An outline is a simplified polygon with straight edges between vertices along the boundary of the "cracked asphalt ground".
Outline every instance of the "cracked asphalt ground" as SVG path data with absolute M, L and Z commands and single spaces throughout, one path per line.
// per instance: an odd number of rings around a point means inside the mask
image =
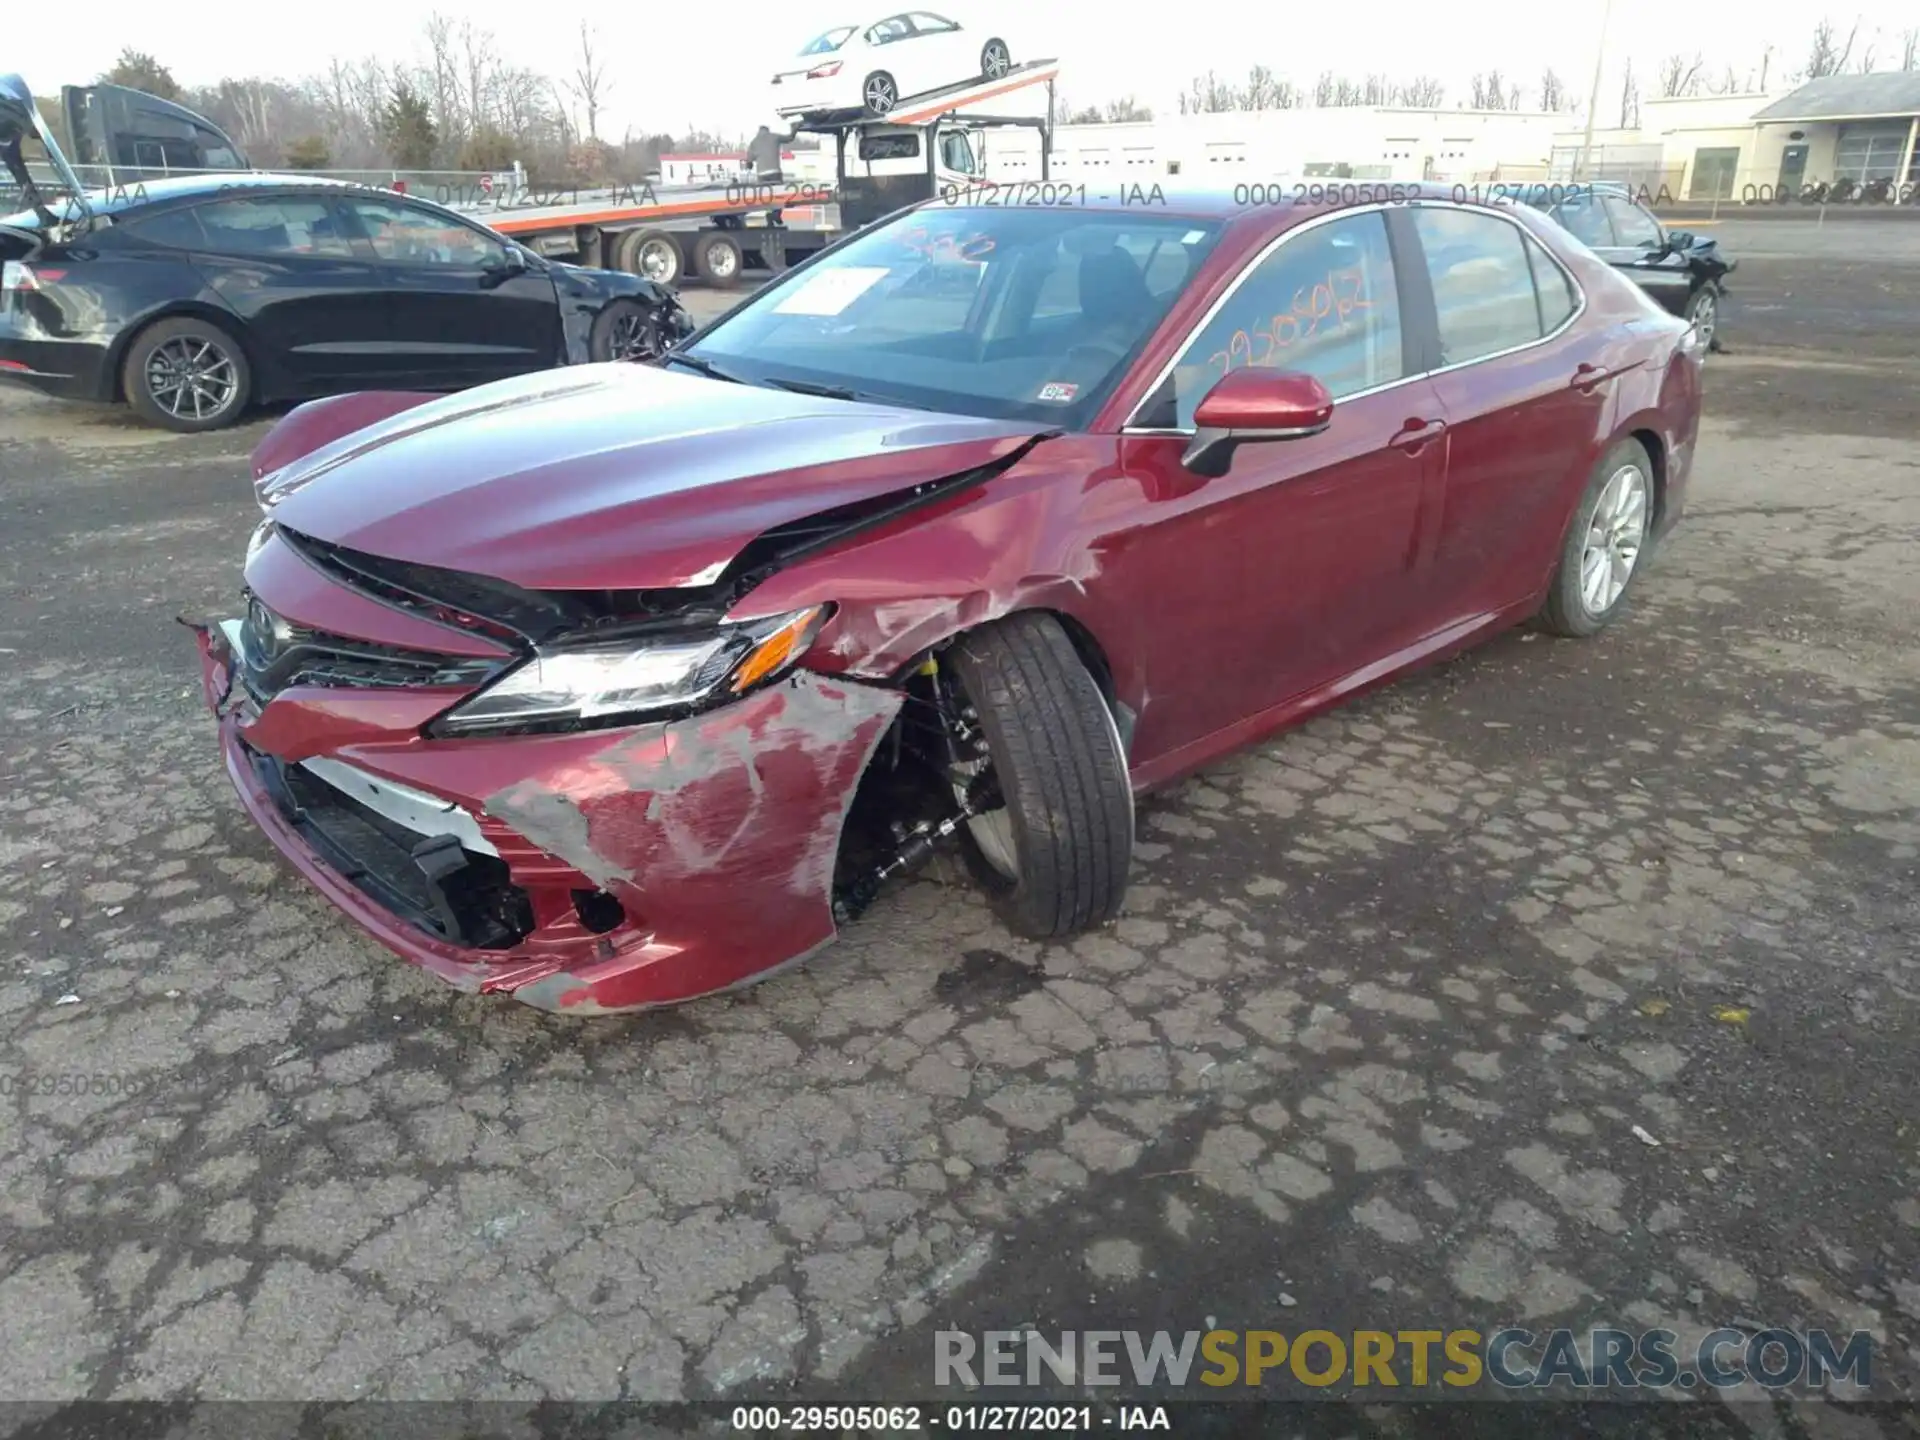
M 1920 225 L 1722 225 L 1743 266 L 1716 359 L 1690 517 L 1640 582 L 1631 615 L 1591 643 L 1513 635 L 1292 732 L 1145 804 L 1128 912 L 1108 931 L 1044 950 L 1010 938 L 969 890 L 933 874 L 894 892 L 812 964 L 742 995 L 635 1020 L 573 1022 L 450 991 L 362 939 L 277 861 L 228 791 L 180 614 L 226 614 L 253 522 L 242 459 L 266 422 L 224 436 L 176 439 L 24 397 L 0 402 L 0 1398 L 925 1398 L 937 1328 L 1670 1326 L 1686 1338 L 1727 1323 L 1872 1331 L 1874 1396 L 1912 1397 L 1920 1367 L 1920 1091 L 1916 1078 L 1920 833 L 1920 471 L 1912 403 L 1920 308 Z M 1828 1402 L 1778 1410 L 1706 1404 L 1736 1434 L 1893 1434 L 1893 1422 Z M 31 1093 L 37 1077 L 106 1076 L 131 1094 Z

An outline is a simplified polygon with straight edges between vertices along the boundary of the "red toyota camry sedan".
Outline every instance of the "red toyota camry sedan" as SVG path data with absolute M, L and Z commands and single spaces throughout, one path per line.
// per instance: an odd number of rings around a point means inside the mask
M 262 522 L 247 553 L 242 613 L 200 630 L 205 687 L 239 796 L 275 846 L 351 919 L 400 956 L 458 985 L 581 1016 L 673 1003 L 751 982 L 810 955 L 937 845 L 955 844 L 1010 927 L 1030 937 L 1061 937 L 1111 920 L 1128 886 L 1135 797 L 1371 686 L 1524 622 L 1576 638 L 1616 620 L 1653 546 L 1680 516 L 1697 436 L 1702 356 L 1690 329 L 1533 211 L 1418 197 L 1325 209 L 1174 196 L 1153 204 L 925 205 L 870 228 L 800 266 L 651 366 L 601 365 L 513 379 L 450 397 L 368 392 L 306 404 L 274 427 L 254 456 Z

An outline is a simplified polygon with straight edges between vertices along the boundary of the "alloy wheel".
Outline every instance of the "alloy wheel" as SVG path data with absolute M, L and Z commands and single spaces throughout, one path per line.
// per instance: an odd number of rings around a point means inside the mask
M 1581 559 L 1581 600 L 1589 614 L 1598 617 L 1610 611 L 1625 591 L 1644 546 L 1649 517 L 1649 491 L 1646 476 L 1637 466 L 1627 465 L 1615 471 L 1603 489 L 1592 511 Z
M 610 359 L 632 361 L 651 359 L 663 348 L 659 343 L 655 328 L 648 316 L 641 313 L 626 313 L 614 317 L 610 335 Z
M 996 42 L 987 47 L 984 60 L 983 72 L 988 79 L 998 79 L 1007 74 L 1010 68 L 1010 55 L 1004 44 Z
M 233 360 L 213 341 L 182 335 L 159 344 L 147 358 L 143 372 L 146 387 L 156 406 L 178 419 L 201 422 L 220 414 L 235 400 L 239 378 Z
M 865 91 L 865 97 L 869 110 L 876 114 L 884 114 L 891 111 L 897 101 L 897 94 L 892 80 L 884 74 L 876 74 L 868 79 Z
M 1711 349 L 1717 323 L 1717 298 L 1709 291 L 1703 289 L 1695 299 L 1692 308 L 1692 326 L 1702 350 Z

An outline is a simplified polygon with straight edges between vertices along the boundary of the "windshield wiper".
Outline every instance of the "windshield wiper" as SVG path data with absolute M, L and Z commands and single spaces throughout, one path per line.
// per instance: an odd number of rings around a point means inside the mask
M 763 377 L 762 383 L 791 392 L 849 401 L 874 403 L 894 407 L 922 410 L 930 408 L 897 399 L 847 387 L 779 377 Z
M 702 358 L 678 352 L 669 352 L 662 363 L 683 365 L 708 377 L 732 383 L 747 383 L 742 378 L 727 371 Z

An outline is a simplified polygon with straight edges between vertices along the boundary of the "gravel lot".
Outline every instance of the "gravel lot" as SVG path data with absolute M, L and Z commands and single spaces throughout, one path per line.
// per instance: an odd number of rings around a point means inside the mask
M 1731 1322 L 1874 1331 L 1874 1395 L 1913 1398 L 1920 1372 L 1920 1082 L 1914 1065 L 1920 934 L 1920 495 L 1912 357 L 1920 351 L 1920 225 L 1771 222 L 1715 226 L 1740 264 L 1689 515 L 1619 626 L 1588 644 L 1514 635 L 1229 762 L 1145 808 L 1130 912 L 1109 932 L 1045 951 L 1011 939 L 966 888 L 923 879 L 884 902 L 813 965 L 740 996 L 634 1021 L 570 1022 L 444 989 L 361 939 L 276 861 L 229 794 L 180 614 L 227 613 L 252 523 L 243 459 L 268 422 L 214 438 L 159 437 L 115 416 L 0 395 L 0 1267 L 0 1398 L 437 1398 L 927 1396 L 937 1328 L 1371 1328 L 1666 1325 L 1688 1337 Z M 1703 1404 L 1689 1420 L 1733 1434 L 1893 1435 L 1885 1415 Z M 137 1095 L 24 1094 L 31 1076 L 119 1076 Z

